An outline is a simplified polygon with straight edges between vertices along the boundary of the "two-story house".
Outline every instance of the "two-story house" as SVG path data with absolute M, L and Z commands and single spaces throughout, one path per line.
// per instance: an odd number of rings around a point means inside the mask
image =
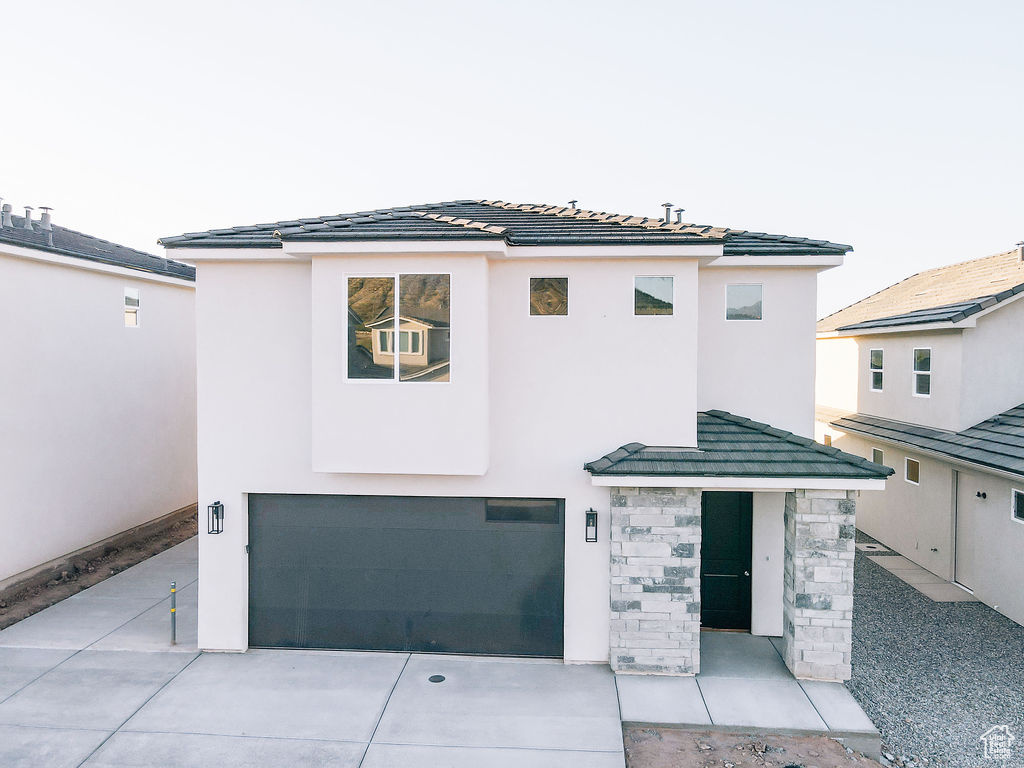
M 464 200 L 190 233 L 160 241 L 177 258 L 197 265 L 197 300 L 200 498 L 209 518 L 201 535 L 199 641 L 202 648 L 241 651 L 251 647 L 378 649 L 559 657 L 568 662 L 609 662 L 618 671 L 691 674 L 699 670 L 700 628 L 718 627 L 784 637 L 788 665 L 799 676 L 833 679 L 849 677 L 855 502 L 860 490 L 882 489 L 889 469 L 812 442 L 816 273 L 842 263 L 847 245 L 552 206 Z
M 817 398 L 819 436 L 837 447 L 895 468 L 896 473 L 883 494 L 866 495 L 858 510 L 858 527 L 943 579 L 966 587 L 974 596 L 1018 622 L 1024 622 L 1024 486 L 1024 306 L 1024 246 L 1011 251 L 919 273 L 821 320 L 818 326 Z
M 17 590 L 72 569 L 71 561 L 137 535 L 140 525 L 151 531 L 195 514 L 196 478 L 194 268 L 54 224 L 49 208 L 34 216 L 30 207 L 19 217 L 6 202 L 0 211 L 0 485 L 0 590 Z

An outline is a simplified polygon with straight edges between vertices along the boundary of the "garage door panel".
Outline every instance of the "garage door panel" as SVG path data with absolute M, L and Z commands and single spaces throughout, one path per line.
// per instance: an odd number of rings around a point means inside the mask
M 560 501 L 551 522 L 489 521 L 484 499 L 440 498 L 254 495 L 250 495 L 250 646 L 341 648 L 560 656 L 562 652 L 564 576 L 564 518 Z

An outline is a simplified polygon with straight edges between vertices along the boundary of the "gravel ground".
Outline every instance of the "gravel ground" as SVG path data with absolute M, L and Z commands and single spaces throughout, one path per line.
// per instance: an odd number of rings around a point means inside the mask
M 979 602 L 953 603 L 934 602 L 857 551 L 856 557 L 853 633 L 853 678 L 846 685 L 882 733 L 883 749 L 907 765 L 949 766 L 959 768 L 1024 766 L 1024 628 Z M 980 735 L 994 725 L 1008 725 L 1016 739 L 1012 746 L 1012 760 L 984 760 Z M 858 541 L 873 541 L 858 532 Z

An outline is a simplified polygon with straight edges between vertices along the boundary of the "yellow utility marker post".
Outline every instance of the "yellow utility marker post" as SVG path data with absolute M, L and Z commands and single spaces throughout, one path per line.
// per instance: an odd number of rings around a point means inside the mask
M 171 644 L 172 646 L 176 644 L 176 582 L 172 580 L 170 589 L 171 595 L 170 611 L 171 621 Z

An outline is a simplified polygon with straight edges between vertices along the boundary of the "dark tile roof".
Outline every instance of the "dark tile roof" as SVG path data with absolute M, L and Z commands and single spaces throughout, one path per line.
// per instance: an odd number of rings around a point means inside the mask
M 747 477 L 770 478 L 803 477 L 850 479 L 883 479 L 894 473 L 892 469 L 776 428 L 722 411 L 715 410 L 697 413 L 697 448 L 652 447 L 637 443 L 627 445 L 583 467 L 595 475 Z
M 1024 476 L 1024 404 L 1013 408 L 960 432 L 954 432 L 909 424 L 889 419 L 863 414 L 855 414 L 835 420 L 832 425 L 841 430 L 877 438 L 944 455 L 953 459 L 1018 475 Z
M 845 254 L 850 246 L 819 240 L 690 224 L 665 223 L 662 219 L 620 215 L 559 206 L 505 203 L 501 201 L 460 200 L 212 230 L 162 238 L 159 242 L 166 247 L 280 247 L 282 240 L 301 241 L 417 240 L 493 240 L 519 246 L 567 245 L 652 245 L 705 243 L 724 244 L 725 253 L 792 254 Z
M 817 326 L 818 332 L 860 330 L 939 322 L 957 322 L 1024 291 L 1024 262 L 1019 249 L 1008 252 L 925 271 L 914 275 L 820 320 Z
M 56 225 L 49 231 L 40 230 L 37 222 L 32 230 L 23 229 L 24 217 L 12 216 L 14 227 L 0 227 L 0 242 L 72 257 L 193 281 L 195 277 L 195 269 L 189 265 L 163 258 Z

